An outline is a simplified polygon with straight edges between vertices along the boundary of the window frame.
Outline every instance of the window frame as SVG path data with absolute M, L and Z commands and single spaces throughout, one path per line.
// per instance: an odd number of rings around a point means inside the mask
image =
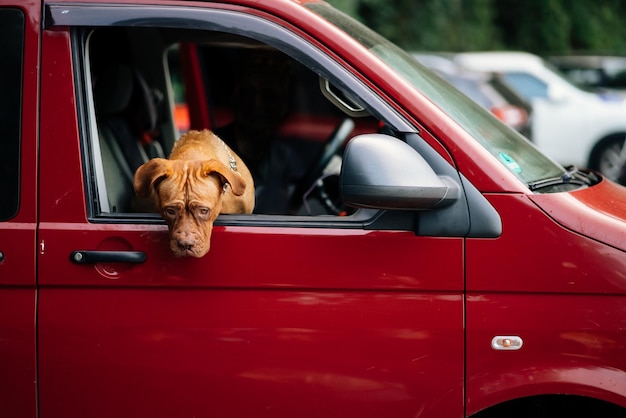
M 89 5 L 47 5 L 47 27 L 66 26 L 72 27 L 74 66 L 81 90 L 79 96 L 84 101 L 78 105 L 85 160 L 91 162 L 85 166 L 88 196 L 88 221 L 94 223 L 129 224 L 163 224 L 158 213 L 105 213 L 98 206 L 106 194 L 106 189 L 98 184 L 96 188 L 91 179 L 104 178 L 100 161 L 94 157 L 99 154 L 97 127 L 93 105 L 93 94 L 89 77 L 90 72 L 85 31 L 105 27 L 155 27 L 167 29 L 191 29 L 224 32 L 248 37 L 267 44 L 283 52 L 340 88 L 349 92 L 362 103 L 366 103 L 371 114 L 400 133 L 417 133 L 417 129 L 373 92 L 360 80 L 340 64 L 303 38 L 286 28 L 264 18 L 237 11 L 180 6 L 147 7 L 143 6 Z M 272 215 L 259 214 L 245 215 L 219 215 L 214 225 L 294 227 L 322 227 L 358 229 L 413 229 L 415 213 L 411 211 L 386 211 L 370 209 L 360 209 L 350 216 Z

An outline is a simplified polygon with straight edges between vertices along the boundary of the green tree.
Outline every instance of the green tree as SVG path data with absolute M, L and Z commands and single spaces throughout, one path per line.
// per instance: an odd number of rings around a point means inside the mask
M 415 50 L 445 50 L 492 49 L 500 46 L 492 22 L 493 0 L 476 0 L 469 2 L 462 0 L 397 0 L 393 2 L 386 0 L 331 0 L 332 4 L 356 18 L 399 45 L 405 48 Z
M 592 51 L 602 53 L 609 53 L 626 54 L 626 29 L 624 25 L 624 19 L 626 15 L 626 3 L 620 0 L 601 0 L 593 3 L 583 0 L 575 0 L 571 2 L 570 17 L 572 22 L 569 43 L 569 51 Z
M 567 49 L 569 42 L 569 36 L 571 23 L 562 0 L 527 0 L 523 2 L 517 2 L 509 0 L 501 0 L 497 2 L 497 15 L 496 24 L 499 28 L 505 45 L 509 49 L 520 49 L 533 52 L 554 51 Z
M 399 45 L 410 50 L 435 50 L 458 51 L 501 49 L 525 50 L 539 54 L 569 53 L 579 51 L 602 53 L 626 54 L 626 2 L 621 0 L 406 0 L 329 0 L 332 4 L 356 18 Z

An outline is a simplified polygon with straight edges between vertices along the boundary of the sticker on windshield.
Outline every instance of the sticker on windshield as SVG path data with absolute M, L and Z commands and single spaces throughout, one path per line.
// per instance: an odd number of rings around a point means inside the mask
M 510 170 L 518 174 L 519 174 L 523 171 L 519 165 L 511 156 L 504 152 L 500 152 L 499 157 Z

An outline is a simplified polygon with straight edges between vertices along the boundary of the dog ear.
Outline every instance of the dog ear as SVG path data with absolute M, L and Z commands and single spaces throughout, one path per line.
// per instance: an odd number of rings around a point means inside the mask
M 168 176 L 171 176 L 172 172 L 172 166 L 171 161 L 161 158 L 154 158 L 140 166 L 136 171 L 134 177 L 134 187 L 136 194 L 140 197 L 149 197 L 152 189 L 159 181 Z
M 214 172 L 218 173 L 222 178 L 224 183 L 230 184 L 233 194 L 240 197 L 244 192 L 247 185 L 245 179 L 238 173 L 232 170 L 224 164 L 217 160 L 212 159 L 210 160 L 203 161 L 202 166 L 202 171 L 203 175 L 207 176 Z

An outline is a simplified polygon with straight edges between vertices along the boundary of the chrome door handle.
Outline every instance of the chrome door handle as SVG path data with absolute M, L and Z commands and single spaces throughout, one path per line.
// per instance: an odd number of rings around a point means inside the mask
M 145 253 L 140 251 L 93 251 L 80 250 L 74 251 L 70 254 L 70 260 L 75 263 L 80 264 L 110 263 L 114 262 L 129 263 L 143 263 L 147 258 Z

